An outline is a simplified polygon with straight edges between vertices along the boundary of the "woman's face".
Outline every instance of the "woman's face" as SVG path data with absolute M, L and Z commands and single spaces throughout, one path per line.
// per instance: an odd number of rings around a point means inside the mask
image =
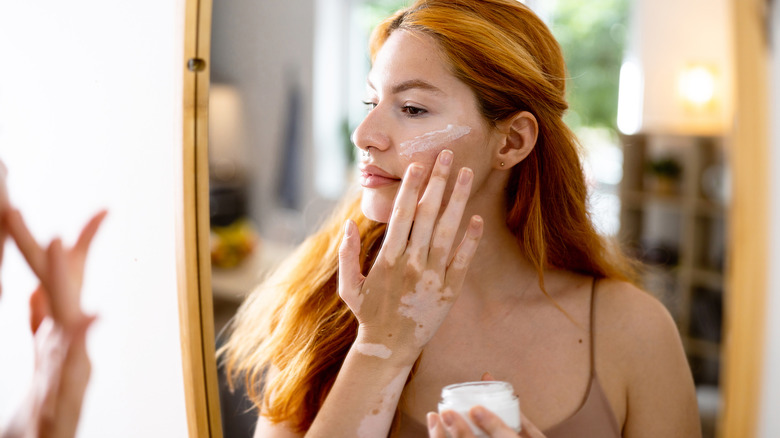
M 490 145 L 495 129 L 491 128 L 479 112 L 476 98 L 470 88 L 451 73 L 434 40 L 426 35 L 398 30 L 392 33 L 378 53 L 368 79 L 368 99 L 370 110 L 353 135 L 353 141 L 365 153 L 361 159 L 362 211 L 369 218 L 383 223 L 389 220 L 393 203 L 406 169 L 412 162 L 423 163 L 429 176 L 438 153 L 446 148 L 454 152 L 453 166 L 444 199 L 448 199 L 458 171 L 461 167 L 470 167 L 475 175 L 471 194 L 478 192 L 491 168 Z

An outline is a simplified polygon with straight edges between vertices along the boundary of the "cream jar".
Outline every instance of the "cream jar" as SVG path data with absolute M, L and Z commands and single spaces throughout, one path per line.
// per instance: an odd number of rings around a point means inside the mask
M 520 410 L 519 401 L 511 384 L 507 382 L 497 381 L 476 381 L 450 385 L 443 388 L 438 408 L 439 413 L 449 409 L 461 415 L 468 423 L 476 437 L 488 437 L 485 433 L 472 422 L 469 416 L 469 410 L 475 406 L 482 406 L 500 417 L 505 424 L 517 432 L 521 430 Z

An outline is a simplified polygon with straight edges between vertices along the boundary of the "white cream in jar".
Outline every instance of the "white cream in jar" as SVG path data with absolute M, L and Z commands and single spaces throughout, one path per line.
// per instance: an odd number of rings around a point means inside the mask
M 476 437 L 487 437 L 487 435 L 470 420 L 469 411 L 473 406 L 482 406 L 500 417 L 506 425 L 518 432 L 521 430 L 520 410 L 519 401 L 511 384 L 507 382 L 497 381 L 477 381 L 450 385 L 443 388 L 438 408 L 439 413 L 448 410 L 455 411 L 467 421 Z

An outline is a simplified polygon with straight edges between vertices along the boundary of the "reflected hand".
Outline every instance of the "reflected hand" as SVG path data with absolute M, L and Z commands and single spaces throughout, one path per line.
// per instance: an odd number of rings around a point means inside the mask
M 42 296 L 46 297 L 47 306 L 32 306 L 38 311 L 31 314 L 31 325 L 34 333 L 42 318 L 40 313 L 45 307 L 58 324 L 66 328 L 76 327 L 85 317 L 80 307 L 80 301 L 84 270 L 87 255 L 92 241 L 107 213 L 105 210 L 94 215 L 83 228 L 75 244 L 66 250 L 62 246 L 59 239 L 54 240 L 47 251 L 41 248 L 28 228 L 18 210 L 12 210 L 5 216 L 9 231 L 27 262 L 40 281 L 38 288 L 31 297 L 31 301 L 42 300 Z
M 31 327 L 34 334 L 35 352 L 35 364 L 33 384 L 25 404 L 13 419 L 9 428 L 2 434 L 2 438 L 19 437 L 75 437 L 84 394 L 92 370 L 86 349 L 86 333 L 96 317 L 84 315 L 80 305 L 81 288 L 86 257 L 92 240 L 105 216 L 105 211 L 98 213 L 87 223 L 74 246 L 66 250 L 59 239 L 55 239 L 45 250 L 38 245 L 17 210 L 9 210 L 5 216 L 8 231 L 41 283 L 30 299 Z
M 452 162 L 452 152 L 445 150 L 440 153 L 422 197 L 418 204 L 418 195 L 423 183 L 423 167 L 415 162 L 408 167 L 395 201 L 386 236 L 373 267 L 365 278 L 361 273 L 359 262 L 360 242 L 356 225 L 348 220 L 339 253 L 339 294 L 356 316 L 360 325 L 357 343 L 380 344 L 394 353 L 396 349 L 405 349 L 413 361 L 441 324 L 458 296 L 469 265 L 481 238 L 483 227 L 482 218 L 473 216 L 462 240 L 450 261 L 450 255 L 471 189 L 473 172 L 466 168 L 461 169 L 449 201 L 440 218 L 439 213 Z
M 3 162 L 0 159 L 0 266 L 2 265 L 5 243 L 8 234 L 7 230 L 6 217 L 11 208 L 10 205 L 6 181 L 7 169 Z M 2 285 L 0 285 L 0 298 L 2 295 Z

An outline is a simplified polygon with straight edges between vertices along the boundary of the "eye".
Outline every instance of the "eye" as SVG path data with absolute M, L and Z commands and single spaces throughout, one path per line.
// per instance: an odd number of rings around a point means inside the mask
M 370 101 L 364 101 L 362 102 L 365 106 L 366 105 L 368 111 L 370 111 L 377 107 L 377 103 Z
M 406 105 L 402 107 L 402 111 L 406 113 L 410 116 L 419 116 L 424 114 L 427 113 L 427 110 L 420 108 L 408 105 Z

